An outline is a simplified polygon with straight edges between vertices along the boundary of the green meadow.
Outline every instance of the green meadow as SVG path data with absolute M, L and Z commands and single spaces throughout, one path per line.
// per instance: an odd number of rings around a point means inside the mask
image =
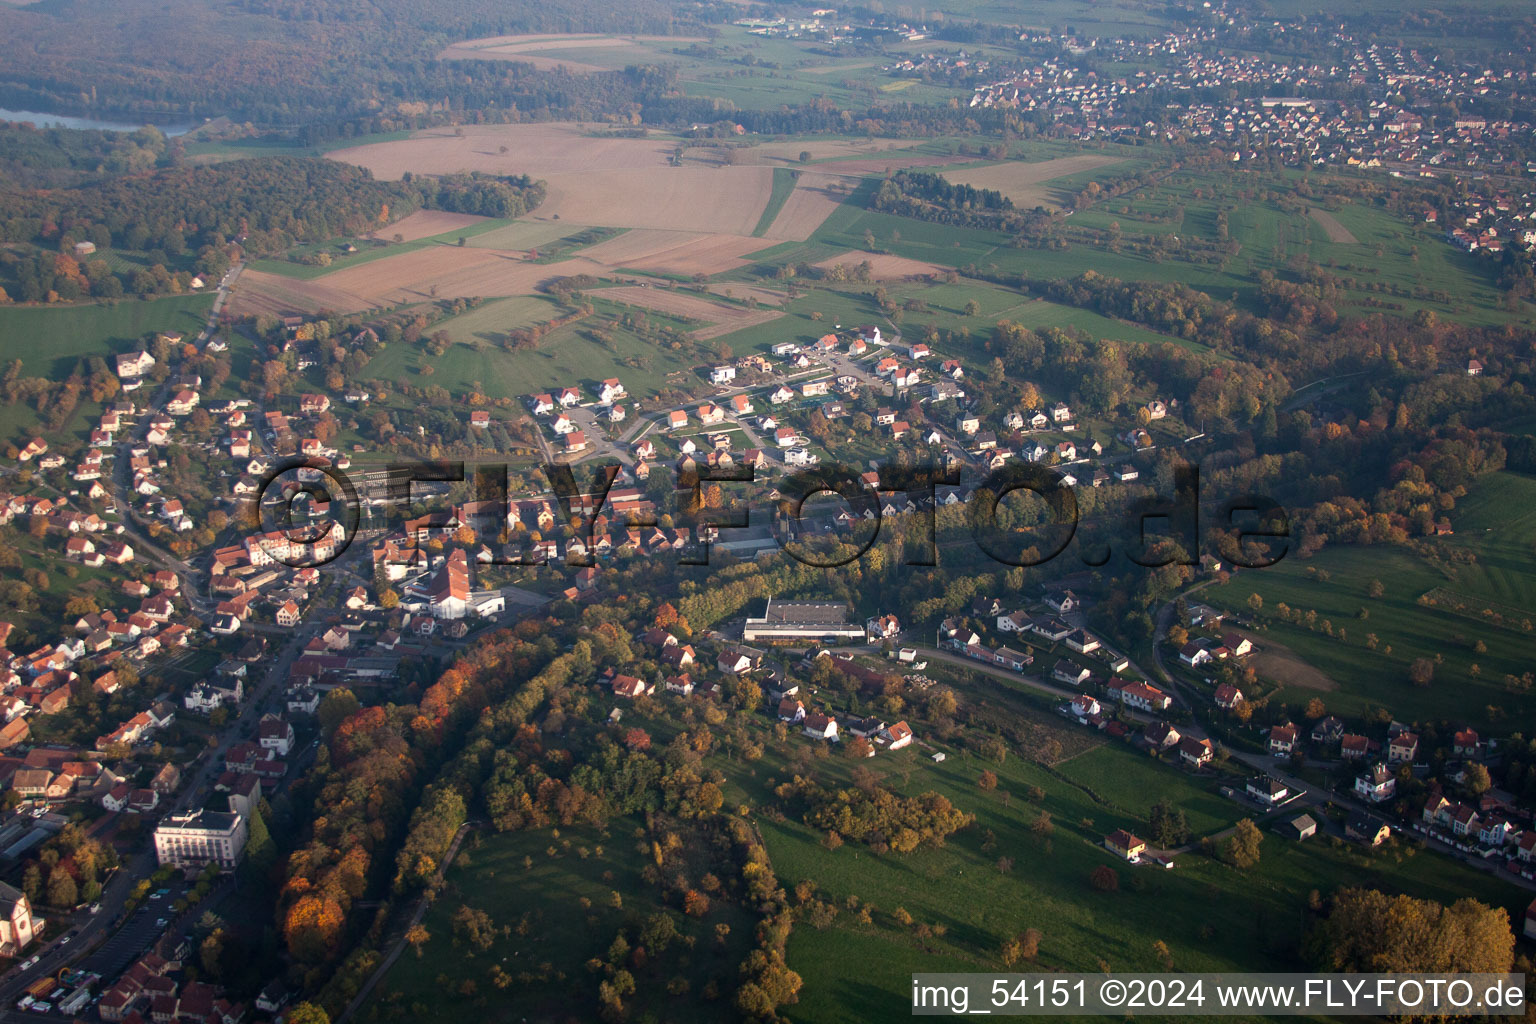
M 1533 635 L 1522 623 L 1536 618 L 1536 477 L 1502 471 L 1479 480 L 1451 517 L 1457 533 L 1431 542 L 1430 552 L 1443 548 L 1445 556 L 1423 557 L 1398 547 L 1331 546 L 1307 560 L 1293 556 L 1270 568 L 1241 572 L 1227 584 L 1200 591 L 1199 600 L 1247 613 L 1250 594 L 1259 593 L 1264 603 L 1258 642 L 1270 637 L 1331 678 L 1335 688 L 1324 692 L 1298 687 L 1282 689 L 1283 699 L 1296 704 L 1319 695 L 1334 712 L 1357 713 L 1372 705 L 1388 708 L 1399 720 L 1444 718 L 1447 693 L 1456 693 L 1457 716 L 1482 727 L 1529 720 L 1536 711 L 1536 693 L 1507 689 L 1504 677 L 1529 672 Z M 1414 687 L 1407 674 L 1413 659 L 1441 657 L 1429 687 Z M 1272 613 L 1281 602 L 1296 610 L 1316 612 L 1316 627 L 1278 621 Z M 1431 607 L 1420 598 L 1446 592 L 1458 597 L 1459 611 L 1443 600 Z M 1372 579 L 1384 584 L 1381 598 L 1368 596 Z M 1486 611 L 1501 612 L 1508 624 L 1496 625 Z M 1453 556 L 1457 550 L 1474 556 L 1468 565 Z M 1327 619 L 1336 633 L 1328 637 L 1320 623 Z M 1378 639 L 1375 651 L 1366 646 L 1371 633 Z

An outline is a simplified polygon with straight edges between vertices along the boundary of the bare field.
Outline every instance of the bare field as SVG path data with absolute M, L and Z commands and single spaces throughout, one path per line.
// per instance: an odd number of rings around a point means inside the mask
M 399 234 L 403 241 L 412 241 L 466 228 L 483 223 L 489 219 L 484 217 L 436 210 L 420 210 L 381 230 L 379 234 L 391 238 Z
M 998 191 L 1022 208 L 1031 209 L 1037 206 L 1058 206 L 1054 190 L 1045 186 L 1052 180 L 1122 162 L 1122 158 L 1097 154 L 1085 154 L 1029 163 L 1015 161 L 984 167 L 945 172 L 944 177 L 954 183 Z
M 1287 648 L 1277 644 L 1271 638 L 1265 638 L 1265 645 L 1254 657 L 1254 669 L 1261 676 L 1282 685 L 1327 692 L 1337 688 L 1337 683 L 1329 676 L 1301 658 Z
M 378 179 L 398 179 L 406 171 L 422 174 L 442 174 L 471 171 L 509 175 L 526 173 L 536 178 L 567 171 L 623 170 L 666 166 L 677 141 L 665 138 L 635 139 L 597 133 L 593 125 L 553 123 L 464 126 L 460 136 L 453 129 L 435 128 L 415 133 L 411 138 L 346 148 L 329 153 L 330 158 L 369 168 Z
M 241 273 L 230 299 L 229 310 L 234 316 L 263 315 L 283 316 L 311 314 L 323 311 L 354 312 L 373 308 L 381 304 L 366 295 L 350 292 L 323 279 L 304 280 L 248 269 Z
M 657 51 L 645 43 L 683 43 L 703 41 L 700 37 L 629 36 L 587 33 L 573 34 L 533 34 L 490 37 L 451 44 L 438 54 L 439 59 L 463 59 L 500 60 L 526 62 L 541 70 L 562 67 L 573 73 L 590 73 L 614 69 L 614 64 L 603 65 L 547 55 L 547 51 L 577 51 L 585 49 L 600 49 L 621 55 L 628 60 L 641 60 L 654 57 Z
M 826 269 L 842 263 L 851 268 L 865 261 L 871 263 L 871 279 L 876 280 L 895 280 L 926 276 L 941 272 L 946 269 L 935 264 L 886 254 L 877 254 L 854 251 L 849 251 L 814 263 L 816 267 Z
M 1323 228 L 1330 242 L 1342 244 L 1358 244 L 1358 239 L 1332 213 L 1320 208 L 1313 207 L 1309 211 L 1311 218 Z
M 765 233 L 766 239 L 803 241 L 808 239 L 842 202 L 851 187 L 841 176 L 807 171 L 801 174 L 793 191 Z
M 772 191 L 772 169 L 765 166 L 727 167 L 716 168 L 685 166 L 572 172 L 544 175 L 549 195 L 532 216 L 533 221 L 554 219 L 578 225 L 661 229 L 751 236 Z
M 453 246 L 436 246 L 407 252 L 336 271 L 308 282 L 260 274 L 260 301 L 294 304 L 305 302 L 338 311 L 352 311 L 441 298 L 531 295 L 546 281 L 576 274 L 603 274 L 608 268 L 580 258 L 544 264 L 526 261 L 521 253 Z M 235 309 L 242 309 L 240 294 L 245 291 L 248 272 L 241 279 Z
M 550 263 L 530 262 L 523 251 L 441 245 L 405 252 L 334 271 L 309 281 L 249 271 L 240 281 L 233 308 L 242 313 L 300 313 L 320 310 L 353 311 L 440 298 L 532 295 L 547 281 L 578 274 L 609 276 L 625 269 L 684 275 L 711 274 L 747 264 L 745 255 L 775 243 L 770 239 L 724 234 L 637 229 L 593 246 L 570 258 Z M 723 311 L 739 319 L 736 307 L 699 300 L 715 312 L 714 324 Z M 758 317 L 740 325 L 762 322 Z
M 595 296 L 625 303 L 668 315 L 704 322 L 709 326 L 691 332 L 696 339 L 707 340 L 733 333 L 742 329 L 771 321 L 783 315 L 780 311 L 769 309 L 751 310 L 728 303 L 713 301 L 693 294 L 677 292 L 669 289 L 640 286 L 622 286 L 594 292 Z

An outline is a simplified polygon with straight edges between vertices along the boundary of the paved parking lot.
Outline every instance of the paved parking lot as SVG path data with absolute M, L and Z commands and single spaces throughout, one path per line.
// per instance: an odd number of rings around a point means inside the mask
M 88 971 L 98 973 L 105 979 L 114 979 L 133 962 L 167 929 L 182 923 L 171 911 L 170 905 L 186 892 L 186 885 L 178 880 L 170 886 L 171 892 L 160 899 L 146 900 L 115 934 L 77 965 Z M 159 919 L 168 919 L 167 925 L 156 924 Z

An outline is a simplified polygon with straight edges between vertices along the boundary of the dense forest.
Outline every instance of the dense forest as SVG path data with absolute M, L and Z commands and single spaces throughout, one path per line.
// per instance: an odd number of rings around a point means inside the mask
M 732 4 L 694 4 L 681 13 L 659 0 L 636 0 L 619 8 L 594 0 L 504 4 L 475 0 L 419 5 L 393 0 L 369 4 L 338 0 L 253 0 L 227 5 L 204 5 L 188 0 L 161 3 L 85 0 L 77 4 L 0 8 L 0 35 L 8 40 L 7 59 L 0 73 L 0 106 L 138 117 L 227 117 L 276 127 L 341 120 L 401 103 L 446 101 L 455 107 L 517 104 L 528 107 L 577 105 L 552 99 L 556 94 L 605 93 L 614 76 L 556 76 L 507 62 L 437 61 L 434 54 L 451 41 L 497 34 L 535 32 L 629 32 L 662 35 L 696 35 L 738 13 Z
M 249 256 L 276 255 L 298 243 L 371 233 L 422 207 L 496 217 L 521 216 L 543 201 L 543 186 L 524 176 L 506 178 L 474 174 L 395 181 L 376 181 L 366 169 L 321 159 L 272 157 L 201 166 L 175 166 L 135 175 L 111 175 L 76 187 L 50 190 L 0 187 L 0 241 L 37 245 L 37 251 L 9 251 L 3 258 L 3 277 L 17 292 L 9 298 L 37 302 L 52 292 L 66 300 L 183 290 L 190 269 L 205 275 L 220 276 L 229 264 L 228 244 L 236 241 Z M 104 259 L 70 255 L 80 242 L 145 254 L 144 267 L 114 272 Z
M 901 170 L 882 182 L 870 203 L 871 208 L 880 212 L 951 225 L 1018 232 L 1026 231 L 1032 219 L 1029 215 L 1017 210 L 1011 200 L 994 190 L 978 189 L 968 185 L 951 183 L 940 175 L 928 172 Z

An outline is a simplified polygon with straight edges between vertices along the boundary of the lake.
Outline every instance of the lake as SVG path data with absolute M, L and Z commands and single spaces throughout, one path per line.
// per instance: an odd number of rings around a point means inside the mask
M 31 122 L 40 127 L 62 127 L 70 129 L 127 132 L 136 131 L 148 122 L 134 123 L 103 121 L 89 118 L 29 111 L 17 111 L 0 109 L 0 121 Z M 193 128 L 192 124 L 156 125 L 168 138 L 183 135 Z

